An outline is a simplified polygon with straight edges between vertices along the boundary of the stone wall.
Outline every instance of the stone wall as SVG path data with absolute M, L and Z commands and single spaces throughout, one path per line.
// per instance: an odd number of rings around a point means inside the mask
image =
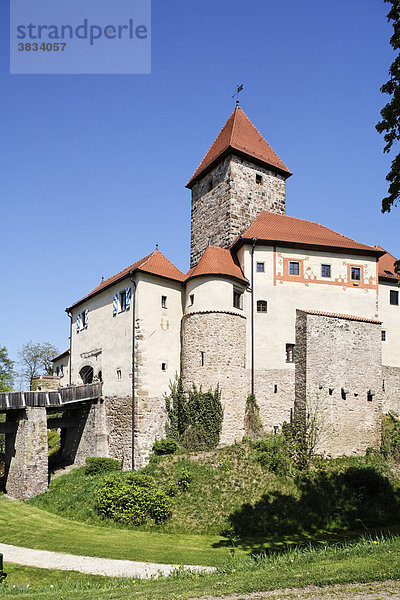
M 78 409 L 64 412 L 62 417 L 67 421 L 72 420 L 77 424 L 74 428 L 61 429 L 61 439 L 62 455 L 72 463 L 76 465 L 84 465 L 87 457 L 105 457 L 109 456 L 109 442 L 107 430 L 106 413 L 104 402 L 98 402 L 85 406 L 85 405 Z
M 108 438 L 109 456 L 121 461 L 123 470 L 132 470 L 132 443 L 133 439 L 132 432 L 132 400 L 131 396 L 121 398 L 109 397 L 104 398 Z
M 382 379 L 383 401 L 383 412 L 388 413 L 390 412 L 400 416 L 400 367 L 384 366 L 382 368 L 382 373 L 383 381 Z
M 295 377 L 296 415 L 315 414 L 319 431 L 318 451 L 333 457 L 344 455 L 363 455 L 368 447 L 379 447 L 381 435 L 382 393 L 381 337 L 380 323 L 297 311 L 296 328 L 296 354 Z
M 294 369 L 265 369 L 265 370 L 255 370 L 255 392 L 256 400 L 260 410 L 260 416 L 264 429 L 266 433 L 273 433 L 276 426 L 280 430 L 284 422 L 290 422 L 294 405 L 295 391 L 295 376 Z
M 244 316 L 225 312 L 213 312 L 192 313 L 185 315 L 182 321 L 182 378 L 185 389 L 190 388 L 193 383 L 204 390 L 213 389 L 219 384 L 221 389 L 221 399 L 224 409 L 224 416 L 221 440 L 221 444 L 230 444 L 244 436 L 244 416 L 247 392 L 245 365 L 246 320 Z
M 134 443 L 134 468 L 139 469 L 143 467 L 148 463 L 154 441 L 161 438 L 165 437 L 165 427 L 166 417 L 165 402 L 164 398 L 152 397 L 136 397 L 135 402 L 135 420 Z
M 6 483 L 6 492 L 10 497 L 25 500 L 33 497 L 47 490 L 48 482 L 48 446 L 46 408 L 34 408 L 28 407 L 21 411 L 7 413 L 7 423 L 15 423 L 16 431 L 6 435 L 5 477 Z
M 268 169 L 255 165 L 244 159 L 231 155 L 219 162 L 211 171 L 196 182 L 192 191 L 191 240 L 191 267 L 197 263 L 208 245 L 216 245 L 227 249 L 240 233 L 247 228 L 257 215 L 264 210 L 285 214 L 285 180 L 283 176 L 279 175 Z M 262 184 L 256 184 L 256 174 L 260 174 L 262 178 Z

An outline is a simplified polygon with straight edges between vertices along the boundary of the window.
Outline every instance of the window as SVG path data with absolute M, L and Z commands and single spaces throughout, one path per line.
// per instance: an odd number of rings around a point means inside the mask
M 386 341 L 387 337 L 386 336 L 386 330 L 382 330 L 381 333 L 381 339 L 382 341 Z
M 161 365 L 161 369 L 162 371 L 166 371 L 167 369 L 167 364 L 164 362 L 162 362 Z
M 256 271 L 264 273 L 265 271 L 265 266 L 264 262 L 257 262 L 256 267 Z
M 260 174 L 256 174 L 256 184 L 258 185 L 262 185 L 263 179 L 261 175 Z
M 59 376 L 60 370 L 58 366 L 56 369 L 56 376 Z
M 351 267 L 351 280 L 356 281 L 361 281 L 361 268 L 359 267 Z
M 213 179 L 211 178 L 208 183 L 208 191 L 211 191 L 212 190 L 214 186 L 213 181 Z
M 390 304 L 393 305 L 398 305 L 399 303 L 399 292 L 395 290 L 390 290 Z
M 189 297 L 189 306 L 192 306 L 194 303 L 194 294 L 190 294 Z
M 294 353 L 295 345 L 293 344 L 286 344 L 286 362 L 291 363 L 295 362 L 294 361 Z
M 200 358 L 201 366 L 204 366 L 205 364 L 205 352 L 203 351 L 201 351 L 200 356 L 201 354 Z
M 257 312 L 267 313 L 267 301 L 263 300 L 258 300 L 257 303 Z
M 278 388 L 277 384 L 274 384 L 274 393 L 276 394 L 278 392 Z
M 299 262 L 295 261 L 290 261 L 289 264 L 289 274 L 298 276 L 300 273 L 300 266 Z
M 243 298 L 243 294 L 241 291 L 234 289 L 233 292 L 233 306 L 238 309 L 242 309 L 243 307 L 242 302 Z
M 86 308 L 81 314 L 82 325 L 82 329 L 83 329 L 87 328 L 88 324 L 88 311 Z
M 121 370 L 119 368 L 116 372 L 117 378 L 117 380 L 121 380 L 122 374 Z
M 321 267 L 321 277 L 326 277 L 330 278 L 331 276 L 331 265 L 327 264 L 322 264 Z
M 119 295 L 119 304 L 120 312 L 122 312 L 126 310 L 126 290 L 123 290 Z
M 167 296 L 161 296 L 161 307 L 166 309 L 167 307 Z
M 60 374 L 60 377 L 63 377 L 64 375 L 64 368 L 62 363 L 59 370 Z

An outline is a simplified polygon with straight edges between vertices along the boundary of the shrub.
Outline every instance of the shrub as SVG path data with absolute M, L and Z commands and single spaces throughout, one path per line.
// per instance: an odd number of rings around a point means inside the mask
M 246 400 L 246 404 L 244 420 L 245 435 L 251 439 L 258 439 L 262 438 L 265 434 L 259 413 L 259 407 L 257 403 L 254 395 L 249 394 Z
M 153 452 L 157 455 L 163 455 L 172 454 L 177 451 L 178 446 L 177 442 L 173 439 L 163 438 L 155 441 L 152 448 Z
M 288 474 L 293 468 L 292 460 L 290 455 L 286 438 L 283 434 L 279 434 L 275 435 L 270 435 L 257 442 L 255 445 L 257 452 L 257 459 L 265 469 L 278 475 Z
M 187 449 L 198 450 L 215 448 L 219 442 L 222 427 L 223 411 L 219 386 L 213 391 L 204 392 L 193 385 L 192 389 L 187 393 L 184 392 L 181 378 L 177 376 L 170 386 L 170 394 L 165 397 L 168 420 L 165 428 L 167 436 L 175 440 Z
M 160 523 L 171 517 L 171 504 L 165 493 L 158 490 L 153 478 L 147 475 L 130 473 L 123 476 L 119 475 L 109 476 L 98 490 L 96 498 L 96 509 L 98 513 L 106 517 L 124 524 L 140 525 L 152 519 L 155 523 Z
M 391 413 L 383 416 L 382 423 L 382 440 L 381 451 L 385 458 L 391 458 L 397 462 L 400 462 L 400 420 Z
M 192 474 L 187 470 L 183 470 L 179 476 L 179 479 L 177 480 L 177 484 L 182 491 L 186 491 L 189 489 L 191 481 L 192 481 Z
M 85 475 L 95 475 L 109 472 L 114 471 L 121 470 L 121 465 L 120 461 L 111 458 L 103 457 L 90 457 L 86 459 Z

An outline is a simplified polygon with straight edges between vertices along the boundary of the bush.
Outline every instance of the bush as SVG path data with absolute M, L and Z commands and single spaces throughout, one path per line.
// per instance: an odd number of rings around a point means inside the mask
M 284 475 L 289 473 L 293 468 L 293 462 L 290 455 L 286 438 L 283 434 L 278 434 L 276 435 L 270 435 L 257 442 L 255 445 L 257 452 L 257 459 L 265 469 L 278 475 Z
M 128 473 L 130 474 L 109 476 L 98 490 L 96 498 L 96 510 L 101 515 L 124 524 L 140 525 L 150 520 L 160 524 L 171 516 L 171 504 L 165 493 L 158 490 L 153 478 L 147 475 L 142 474 Z
M 382 423 L 382 439 L 381 452 L 385 458 L 390 458 L 397 462 L 400 462 L 400 420 L 390 413 L 383 416 Z
M 170 394 L 165 397 L 168 419 L 165 430 L 167 435 L 189 450 L 215 449 L 219 442 L 222 427 L 223 411 L 219 386 L 213 391 L 204 392 L 193 385 L 192 389 L 187 393 L 184 392 L 181 377 L 176 377 L 174 382 L 170 383 Z
M 163 438 L 155 441 L 152 448 L 153 452 L 157 455 L 164 455 L 171 454 L 175 453 L 178 447 L 177 442 L 173 439 Z
M 254 439 L 258 439 L 262 438 L 265 434 L 259 413 L 259 407 L 257 403 L 254 395 L 249 394 L 246 400 L 246 404 L 244 422 L 245 434 L 247 438 Z
M 189 489 L 191 481 L 192 481 L 192 474 L 187 470 L 183 470 L 179 476 L 179 479 L 177 480 L 177 484 L 181 490 L 186 491 Z
M 111 458 L 103 457 L 90 457 L 86 459 L 85 475 L 95 475 L 103 473 L 107 473 L 113 471 L 121 470 L 121 465 L 120 461 Z

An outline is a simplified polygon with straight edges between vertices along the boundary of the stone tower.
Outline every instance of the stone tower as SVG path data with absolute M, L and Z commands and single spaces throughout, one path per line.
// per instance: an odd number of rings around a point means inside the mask
M 196 265 L 207 246 L 212 245 L 228 248 L 240 233 L 249 226 L 256 216 L 263 210 L 285 214 L 285 181 L 292 174 L 241 109 L 237 106 L 186 186 L 192 190 L 191 237 L 191 267 Z

